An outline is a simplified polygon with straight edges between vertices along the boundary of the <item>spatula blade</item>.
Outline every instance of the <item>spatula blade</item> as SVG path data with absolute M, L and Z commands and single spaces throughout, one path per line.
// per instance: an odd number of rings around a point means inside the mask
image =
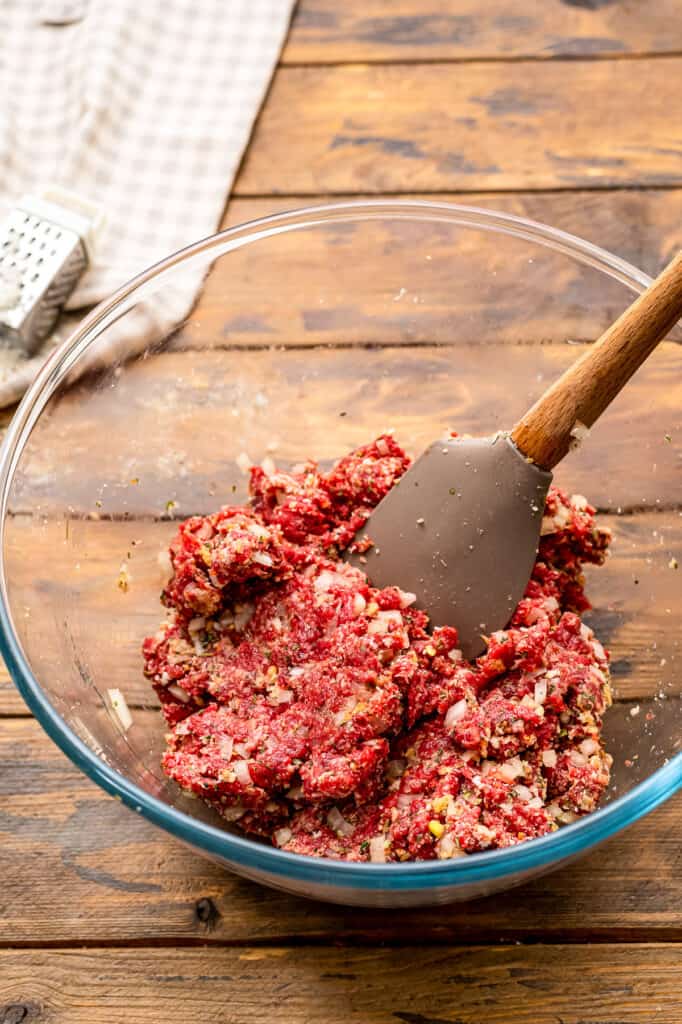
M 417 595 L 417 606 L 428 612 L 432 625 L 456 625 L 465 658 L 476 657 L 484 648 L 483 636 L 506 626 L 527 585 L 537 552 L 545 500 L 552 475 L 525 459 L 505 434 L 487 438 L 451 438 L 435 442 L 421 455 L 373 512 L 359 536 L 367 535 L 374 544 L 364 555 L 350 555 L 349 560 L 364 570 L 375 587 L 396 585 Z

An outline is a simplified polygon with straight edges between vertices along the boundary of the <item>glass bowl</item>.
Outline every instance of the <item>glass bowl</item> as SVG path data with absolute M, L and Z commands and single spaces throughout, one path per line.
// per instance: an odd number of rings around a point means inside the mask
M 616 702 L 605 719 L 606 742 L 614 757 L 613 783 L 600 810 L 551 835 L 510 848 L 447 861 L 395 864 L 353 864 L 288 854 L 235 833 L 169 783 L 158 767 L 165 727 L 141 670 L 140 641 L 159 626 L 160 554 L 180 518 L 246 497 L 240 453 L 257 462 L 270 455 L 286 466 L 312 454 L 325 464 L 389 427 L 413 454 L 447 427 L 478 434 L 510 426 L 542 390 L 650 281 L 645 274 L 609 253 L 570 235 L 514 216 L 444 203 L 385 201 L 341 203 L 269 217 L 202 240 L 143 273 L 95 310 L 49 360 L 26 396 L 6 434 L 0 468 L 2 550 L 0 624 L 2 653 L 27 704 L 55 742 L 94 781 L 161 828 L 240 874 L 286 891 L 345 904 L 404 906 L 468 899 L 508 887 L 566 862 L 615 834 L 671 795 L 682 783 L 679 621 L 682 539 L 679 487 L 682 476 L 682 417 L 665 382 L 680 371 L 679 331 L 658 349 L 596 426 L 589 440 L 557 469 L 556 483 L 590 497 L 614 531 L 613 555 L 605 567 L 589 572 L 590 621 L 612 654 Z M 212 269 L 199 305 L 171 328 L 198 279 Z M 111 689 L 122 691 L 131 711 L 131 725 L 112 709 Z

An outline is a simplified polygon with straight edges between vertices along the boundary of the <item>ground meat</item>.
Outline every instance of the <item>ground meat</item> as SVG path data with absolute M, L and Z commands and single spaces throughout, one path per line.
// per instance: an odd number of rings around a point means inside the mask
M 170 730 L 162 766 L 171 778 L 249 832 L 266 836 L 283 849 L 310 855 L 372 861 L 445 858 L 533 838 L 593 809 L 608 782 L 610 759 L 599 742 L 603 713 L 610 702 L 608 655 L 578 615 L 589 606 L 584 594 L 582 564 L 603 562 L 609 540 L 586 501 L 553 488 L 548 496 L 538 557 L 529 584 L 508 628 L 488 638 L 486 652 L 472 663 L 462 659 L 454 626 L 429 631 L 427 615 L 412 607 L 416 597 L 395 587 L 376 590 L 361 571 L 338 560 L 372 510 L 409 466 L 408 458 L 387 434 L 343 458 L 326 475 L 312 461 L 289 472 L 252 468 L 250 507 L 230 507 L 182 523 L 170 547 L 172 576 L 162 595 L 169 619 L 143 645 L 145 672 L 159 696 Z

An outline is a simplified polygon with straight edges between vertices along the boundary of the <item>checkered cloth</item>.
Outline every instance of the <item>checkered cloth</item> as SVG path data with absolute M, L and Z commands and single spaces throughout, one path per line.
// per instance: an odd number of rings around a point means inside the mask
M 67 304 L 73 310 L 99 301 L 139 271 L 181 247 L 215 231 L 284 39 L 295 0 L 3 0 L 0 4 L 0 218 L 22 194 L 47 185 L 60 185 L 101 205 L 107 219 L 91 265 Z M 0 405 L 13 400 L 23 390 L 44 357 L 23 361 L 4 352 L 0 360 Z M 196 277 L 186 284 L 172 315 L 180 320 L 191 305 L 202 280 Z M 158 329 L 169 328 L 167 315 Z

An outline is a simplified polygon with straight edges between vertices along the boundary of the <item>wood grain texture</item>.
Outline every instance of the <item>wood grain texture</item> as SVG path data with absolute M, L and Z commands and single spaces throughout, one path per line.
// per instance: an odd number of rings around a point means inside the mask
M 682 20 L 677 0 L 667 0 L 647 5 L 619 2 L 601 3 L 582 0 L 532 0 L 521 7 L 512 0 L 491 0 L 483 5 L 474 0 L 444 0 L 430 3 L 419 0 L 346 0 L 342 5 L 335 0 L 300 0 L 281 62 L 314 64 L 319 62 L 368 61 L 508 59 L 523 57 L 623 56 L 640 53 L 663 53 L 682 50 Z
M 9 951 L 0 954 L 0 1019 L 4 1024 L 49 1022 L 55 1024 L 134 1024 L 173 1019 L 199 1023 L 214 1018 L 234 1024 L 305 1024 L 318 1019 L 330 1024 L 482 1024 L 577 1024 L 588 1020 L 605 1024 L 675 1024 L 682 1012 L 682 949 L 678 946 L 639 945 L 631 949 L 610 945 L 599 947 L 545 947 L 517 948 L 329 950 L 298 948 L 182 950 L 166 949 L 31 952 Z
M 671 186 L 682 183 L 682 126 L 679 80 L 682 58 L 668 57 L 635 61 L 535 62 L 512 64 L 357 65 L 279 69 L 234 189 L 238 195 L 455 191 L 598 187 L 633 185 Z
M 350 944 L 429 942 L 457 944 L 544 939 L 551 941 L 624 940 L 682 940 L 682 889 L 679 836 L 682 825 L 682 802 L 679 796 L 581 861 L 521 888 L 470 903 L 428 910 L 374 911 L 337 907 L 296 899 L 240 879 L 190 851 L 105 794 L 71 765 L 31 719 L 4 720 L 0 734 L 0 867 L 2 873 L 0 945 L 161 942 L 244 944 L 288 941 Z
M 553 470 L 575 445 L 574 430 L 584 431 L 593 425 L 670 330 L 675 326 L 682 313 L 682 254 L 678 253 L 650 286 L 562 375 L 540 398 L 514 427 L 511 437 L 521 452 L 544 469 Z
M 84 683 L 73 667 L 73 644 L 79 653 L 87 673 L 101 689 L 120 687 L 131 706 L 156 706 L 156 700 L 141 672 L 140 645 L 143 637 L 156 631 L 164 613 L 158 599 L 164 577 L 157 559 L 176 527 L 168 522 L 69 521 L 68 537 L 65 524 L 19 517 L 8 525 L 9 565 L 12 580 L 11 597 L 14 608 L 24 612 L 16 617 L 22 640 L 40 678 L 77 698 Z M 631 700 L 679 694 L 682 648 L 676 624 L 682 616 L 682 586 L 673 559 L 682 565 L 682 518 L 679 512 L 601 518 L 614 532 L 613 554 L 604 568 L 588 570 L 588 591 L 594 606 L 589 620 L 612 654 L 616 697 Z M 21 713 L 26 708 L 10 683 L 0 689 L 0 714 Z M 130 582 L 125 594 L 116 587 L 122 562 L 127 562 Z
M 0 660 L 0 716 L 11 715 L 25 715 L 29 713 L 26 706 L 14 684 L 4 663 Z
M 234 459 L 245 451 L 255 463 L 268 455 L 287 466 L 313 454 L 326 464 L 389 427 L 411 454 L 417 454 L 448 428 L 481 436 L 509 428 L 572 362 L 581 349 L 573 345 L 490 346 L 364 348 L 303 350 L 214 350 L 165 353 L 126 366 L 114 380 L 104 379 L 100 388 L 76 387 L 35 431 L 9 506 L 14 512 L 43 510 L 45 514 L 162 515 L 169 500 L 177 502 L 176 515 L 205 512 L 231 497 L 243 498 L 245 480 Z M 556 478 L 566 488 L 585 494 L 601 509 L 674 507 L 679 503 L 682 472 L 682 346 L 665 342 L 604 415 L 581 450 L 568 456 Z
M 175 348 L 274 345 L 381 344 L 470 341 L 517 342 L 596 338 L 631 300 L 625 290 L 590 270 L 521 242 L 493 245 L 489 236 L 462 238 L 455 229 L 438 226 L 387 226 L 374 222 L 371 230 L 344 224 L 308 233 L 304 245 L 300 235 L 281 236 L 273 243 L 247 247 L 214 264 L 193 314 L 169 343 Z M 462 202 L 544 222 L 600 245 L 654 276 L 682 244 L 682 190 L 446 195 L 427 197 L 435 201 Z M 325 197 L 282 199 L 232 199 L 222 226 L 227 227 L 300 206 L 323 202 Z

